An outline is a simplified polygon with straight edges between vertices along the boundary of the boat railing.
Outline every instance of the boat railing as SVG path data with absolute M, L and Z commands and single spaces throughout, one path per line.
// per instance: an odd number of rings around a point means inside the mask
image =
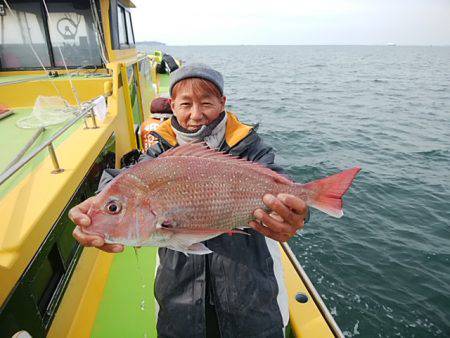
M 298 261 L 295 255 L 287 243 L 283 242 L 282 241 L 281 245 L 286 255 L 302 280 L 308 291 L 311 296 L 313 297 L 314 301 L 322 315 L 325 319 L 329 327 L 333 333 L 335 337 L 344 338 L 344 336 L 338 325 L 329 311 L 316 289 L 299 262 Z
M 83 104 L 79 114 L 62 127 L 52 136 L 46 141 L 40 145 L 28 155 L 14 163 L 3 172 L 0 175 L 0 186 L 46 148 L 48 149 L 54 167 L 53 174 L 63 173 L 64 169 L 60 167 L 53 144 L 53 143 L 71 127 L 82 119 L 84 119 L 85 129 L 97 129 L 98 127 L 95 114 L 94 112 L 95 102 L 98 98 L 102 97 L 106 98 L 103 94 Z M 91 120 L 91 126 L 89 126 L 88 121 L 89 117 Z
M 76 75 L 82 75 L 86 77 L 106 77 L 110 76 L 106 73 L 98 72 L 95 69 L 93 72 L 89 72 L 83 67 L 78 67 L 74 69 L 69 71 L 59 70 L 55 71 L 45 75 L 37 75 L 20 79 L 8 80 L 0 82 L 0 87 L 13 85 L 32 82 L 41 81 L 54 81 L 64 76 L 72 77 Z M 52 73 L 53 75 L 49 74 Z

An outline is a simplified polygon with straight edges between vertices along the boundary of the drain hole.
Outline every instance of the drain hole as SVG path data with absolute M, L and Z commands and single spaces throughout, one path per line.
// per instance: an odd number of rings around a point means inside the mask
M 306 303 L 308 300 L 308 296 L 306 294 L 299 292 L 298 292 L 295 297 L 296 301 L 298 301 L 300 303 Z

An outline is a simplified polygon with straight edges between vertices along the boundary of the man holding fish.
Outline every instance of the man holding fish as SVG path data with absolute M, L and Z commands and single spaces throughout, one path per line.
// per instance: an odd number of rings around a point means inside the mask
M 137 246 L 148 245 L 159 246 L 159 265 L 155 283 L 155 296 L 159 305 L 157 330 L 160 337 L 281 337 L 289 319 L 287 295 L 283 279 L 280 250 L 277 241 L 287 241 L 303 226 L 308 214 L 307 204 L 337 217 L 341 216 L 342 197 L 359 169 L 354 169 L 303 185 L 293 182 L 279 174 L 283 170 L 274 164 L 273 149 L 265 146 L 253 127 L 241 123 L 234 114 L 225 111 L 226 98 L 223 94 L 223 79 L 220 73 L 205 65 L 193 64 L 179 69 L 171 74 L 170 83 L 171 106 L 175 116 L 160 125 L 153 135 L 157 140 L 133 167 L 123 171 L 108 169 L 102 175 L 99 194 L 86 200 L 71 210 L 69 216 L 77 225 L 72 235 L 84 246 L 93 246 L 105 251 L 117 253 L 123 251 L 123 245 Z

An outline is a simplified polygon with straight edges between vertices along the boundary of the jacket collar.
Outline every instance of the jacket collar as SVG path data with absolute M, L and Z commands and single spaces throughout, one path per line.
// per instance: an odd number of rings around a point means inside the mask
M 253 127 L 240 122 L 234 113 L 230 112 L 226 112 L 227 116 L 226 128 L 225 135 L 225 140 L 229 147 L 231 148 L 237 144 L 245 138 L 253 129 Z M 171 119 L 165 121 L 159 125 L 155 132 L 173 147 L 177 145 L 176 135 L 173 129 L 172 130 Z

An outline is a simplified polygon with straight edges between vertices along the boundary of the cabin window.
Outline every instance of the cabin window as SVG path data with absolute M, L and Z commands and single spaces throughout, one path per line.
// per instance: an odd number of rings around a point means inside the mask
M 121 4 L 117 4 L 117 23 L 118 27 L 119 49 L 125 49 L 133 47 L 135 44 L 134 35 L 132 25 L 131 14 L 128 8 L 124 7 Z
M 128 42 L 130 45 L 134 45 L 135 43 L 133 30 L 131 18 L 131 13 L 128 11 L 126 11 L 126 22 L 127 30 Z
M 10 2 L 14 15 L 5 6 L 4 11 L 4 15 L 0 16 L 0 65 L 2 69 L 39 68 L 42 66 L 34 53 L 36 53 L 45 67 L 50 67 L 51 64 L 46 36 L 46 29 L 40 4 L 35 2 L 20 2 L 16 3 Z M 30 47 L 31 44 L 35 51 Z
M 119 6 L 118 7 L 118 25 L 119 37 L 119 41 L 120 45 L 124 45 L 128 44 L 126 27 L 125 24 L 125 11 L 123 7 Z
M 14 15 L 6 8 L 0 18 L 0 66 L 2 70 L 13 69 L 41 69 L 41 64 L 35 54 L 41 59 L 44 66 L 50 68 L 64 68 L 63 56 L 68 67 L 96 67 L 102 65 L 101 52 L 97 33 L 95 29 L 96 25 L 93 18 L 90 0 L 69 1 L 53 0 L 45 0 L 49 13 L 48 18 L 43 2 L 15 0 L 10 0 L 9 3 L 13 9 Z
M 48 22 L 50 35 L 54 58 L 55 66 L 60 67 L 64 67 L 65 61 L 68 67 L 92 66 L 99 66 L 102 64 L 100 48 L 96 34 L 89 1 L 65 2 L 47 0 L 47 4 L 49 12 Z M 65 60 L 61 57 L 61 51 Z

